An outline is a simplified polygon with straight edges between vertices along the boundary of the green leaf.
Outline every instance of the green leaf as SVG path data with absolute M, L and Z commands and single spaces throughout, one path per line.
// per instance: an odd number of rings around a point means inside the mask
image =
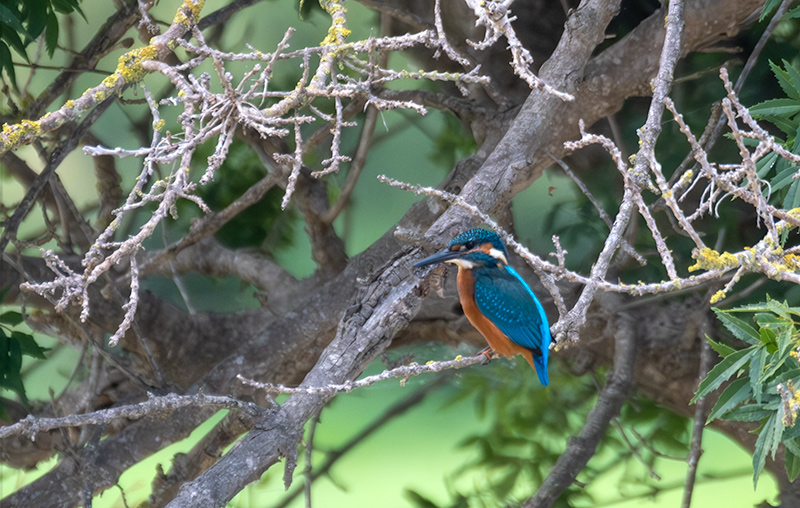
M 777 332 L 778 354 L 782 357 L 787 355 L 790 353 L 793 342 L 792 340 L 796 331 L 794 325 L 787 325 L 780 328 Z
M 762 343 L 760 334 L 753 326 L 742 320 L 733 316 L 729 312 L 715 308 L 713 309 L 717 316 L 723 324 L 735 337 L 752 345 L 761 345 Z
M 781 67 L 770 60 L 769 65 L 779 85 L 783 91 L 788 97 L 796 100 L 800 100 L 800 94 L 796 93 L 788 73 Z
M 760 14 L 759 18 L 759 22 L 763 21 L 774 10 L 781 4 L 781 0 L 767 0 L 764 5 Z
M 767 346 L 767 350 L 771 353 L 775 353 L 778 349 L 777 344 L 776 335 L 774 331 L 768 327 L 764 326 L 759 329 L 759 333 L 762 341 L 765 346 Z
M 21 313 L 14 311 L 8 311 L 0 315 L 0 322 L 12 326 L 14 326 L 23 322 L 23 319 Z
M 761 404 L 761 398 L 762 392 L 761 387 L 763 383 L 764 375 L 764 370 L 766 362 L 767 352 L 767 348 L 759 348 L 752 357 L 750 363 L 750 370 L 749 374 L 750 384 L 750 388 L 757 403 Z
M 3 334 L 0 338 L 0 387 L 16 392 L 25 405 L 29 404 L 25 391 L 20 374 L 22 362 L 22 353 L 18 341 Z
M 719 419 L 745 422 L 760 421 L 770 416 L 775 414 L 774 411 L 764 409 L 762 405 L 758 404 L 749 404 L 747 405 L 735 408 L 724 414 L 719 416 Z
M 27 61 L 29 61 L 25 49 L 26 44 L 21 40 L 17 32 L 10 30 L 6 30 L 2 32 L 2 37 L 9 45 L 12 48 L 21 56 Z
M 716 342 L 711 339 L 707 336 L 706 337 L 707 341 L 713 350 L 719 354 L 723 358 L 724 358 L 733 353 L 737 351 L 736 349 L 725 344 Z
M 771 152 L 756 162 L 757 174 L 760 178 L 764 179 L 769 172 L 775 165 L 778 160 L 778 156 L 777 152 Z
M 800 368 L 796 367 L 795 368 L 782 372 L 777 376 L 769 381 L 768 391 L 775 390 L 779 383 L 786 383 L 790 380 L 797 385 L 800 385 Z
M 725 358 L 712 369 L 704 380 L 700 384 L 697 392 L 691 401 L 692 405 L 696 402 L 698 398 L 702 397 L 714 390 L 737 373 L 752 357 L 759 348 L 754 347 L 750 347 L 731 354 Z
M 773 424 L 774 428 L 772 434 L 772 440 L 767 443 L 769 447 L 768 449 L 771 453 L 771 458 L 774 460 L 781 441 L 784 428 L 783 420 L 785 415 L 784 405 L 780 404 L 778 407 Z
M 786 91 L 787 96 L 795 99 L 800 100 L 800 74 L 794 66 L 788 61 L 784 59 L 782 60 L 784 71 L 786 75 L 789 79 L 791 83 L 791 87 L 792 91 Z
M 798 444 L 794 441 L 800 436 L 800 426 L 796 420 L 794 426 L 790 427 L 785 427 L 782 437 L 782 442 L 794 443 L 794 446 L 798 447 L 798 455 L 800 455 L 800 444 Z M 791 446 L 790 444 L 786 446 Z
M 776 192 L 791 184 L 794 180 L 793 177 L 800 167 L 796 165 L 792 165 L 784 169 L 774 177 L 770 183 L 771 188 L 772 192 Z
M 47 15 L 46 24 L 45 40 L 47 51 L 50 57 L 52 57 L 56 48 L 58 43 L 59 27 L 57 17 L 53 11 L 49 11 Z
M 792 209 L 797 208 L 800 203 L 800 179 L 793 181 L 789 189 L 783 203 L 783 207 L 787 209 Z
M 754 489 L 757 485 L 759 476 L 765 464 L 767 454 L 770 452 L 769 447 L 772 444 L 775 430 L 775 421 L 777 418 L 777 414 L 772 414 L 762 427 L 756 442 L 753 457 L 753 463 L 754 475 L 753 477 Z
M 750 397 L 751 393 L 748 379 L 743 378 L 735 381 L 728 386 L 719 397 L 711 411 L 706 422 L 708 423 L 731 410 Z
M 9 9 L 0 2 L 0 24 L 5 25 L 18 34 L 22 34 L 28 41 L 32 40 L 32 38 L 28 32 L 23 26 L 21 21 L 18 17 L 18 15 Z M 7 34 L 7 29 L 3 29 L 0 33 Z
M 63 14 L 68 14 L 74 11 L 78 12 L 84 19 L 86 19 L 85 15 L 81 9 L 80 9 L 78 0 L 50 0 L 51 4 L 56 11 Z
M 778 116 L 771 116 L 767 115 L 764 119 L 770 121 L 788 137 L 794 136 L 797 130 L 798 124 L 794 119 L 788 117 Z M 776 138 L 776 141 L 781 144 L 786 144 L 786 141 Z
M 788 478 L 790 482 L 795 480 L 800 472 L 800 447 L 793 441 L 787 441 L 783 443 L 786 445 L 785 460 L 785 467 Z
M 767 309 L 772 312 L 780 318 L 785 321 L 790 319 L 789 307 L 785 301 L 781 301 L 777 300 L 767 297 L 766 305 Z
M 46 359 L 45 352 L 50 350 L 50 348 L 45 348 L 38 345 L 32 335 L 16 331 L 13 331 L 11 337 L 12 340 L 16 340 L 19 344 L 20 350 L 23 355 L 32 357 L 38 359 Z
M 27 14 L 27 29 L 32 39 L 37 38 L 44 31 L 46 20 L 46 15 L 48 11 L 47 7 L 48 5 L 47 0 L 26 0 L 25 5 L 25 11 Z
M 770 119 L 765 117 L 775 116 L 787 118 L 800 112 L 800 104 L 797 100 L 785 98 L 772 99 L 762 102 L 751 107 L 750 111 L 753 116 L 759 118 Z

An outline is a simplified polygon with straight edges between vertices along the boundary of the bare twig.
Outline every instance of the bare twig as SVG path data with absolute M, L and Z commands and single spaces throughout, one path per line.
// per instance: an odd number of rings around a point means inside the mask
M 101 410 L 86 414 L 73 414 L 57 418 L 39 418 L 31 415 L 11 425 L 0 427 L 0 439 L 19 434 L 27 435 L 33 439 L 37 433 L 60 428 L 81 427 L 87 425 L 101 425 L 110 423 L 121 418 L 136 419 L 159 415 L 181 408 L 191 406 L 244 410 L 256 415 L 263 415 L 267 410 L 251 403 L 244 402 L 225 396 L 213 396 L 200 394 L 188 396 L 181 396 L 174 394 L 170 394 L 163 396 L 150 396 L 149 400 L 137 404 L 127 405 Z
M 425 397 L 433 391 L 445 385 L 451 378 L 450 371 L 425 384 L 408 396 L 395 403 L 377 418 L 366 426 L 348 441 L 344 443 L 336 449 L 327 453 L 325 461 L 306 478 L 306 483 L 302 488 L 294 490 L 278 505 L 273 508 L 285 508 L 312 483 L 317 479 L 328 474 L 332 467 L 351 450 L 393 419 L 418 405 Z
M 697 400 L 694 418 L 690 451 L 688 458 L 688 464 L 681 508 L 690 508 L 695 481 L 700 458 L 703 452 L 702 447 L 702 437 L 706 421 L 707 411 L 707 397 L 702 397 Z M 709 327 L 705 318 L 700 325 L 700 335 L 699 340 L 701 349 L 700 366 L 698 373 L 698 384 L 704 380 L 712 366 L 712 351 L 706 339 L 706 335 Z
M 486 356 L 481 354 L 473 356 L 465 357 L 460 356 L 453 360 L 447 361 L 432 361 L 422 365 L 414 363 L 402 366 L 355 381 L 350 381 L 343 384 L 333 384 L 321 386 L 309 386 L 289 387 L 281 385 L 275 385 L 268 383 L 260 383 L 246 378 L 240 375 L 236 377 L 241 381 L 272 394 L 334 394 L 342 392 L 349 392 L 356 389 L 368 386 L 380 381 L 396 378 L 401 378 L 401 385 L 405 385 L 406 381 L 411 377 L 432 372 L 440 372 L 452 369 L 458 369 L 486 362 Z

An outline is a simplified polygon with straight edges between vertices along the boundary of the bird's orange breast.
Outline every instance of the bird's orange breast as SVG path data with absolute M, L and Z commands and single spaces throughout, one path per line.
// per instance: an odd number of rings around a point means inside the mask
M 475 281 L 471 270 L 458 267 L 457 288 L 462 307 L 466 316 L 471 323 L 484 337 L 493 351 L 501 356 L 512 357 L 518 354 L 522 354 L 528 363 L 534 368 L 532 355 L 531 351 L 514 343 L 493 324 L 489 319 L 485 317 L 476 304 L 474 293 Z

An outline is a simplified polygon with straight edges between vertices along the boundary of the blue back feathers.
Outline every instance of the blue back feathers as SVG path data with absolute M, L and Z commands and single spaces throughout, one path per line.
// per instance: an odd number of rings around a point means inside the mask
M 538 376 L 542 385 L 546 386 L 549 382 L 547 371 L 547 365 L 551 338 L 548 321 L 544 309 L 527 284 L 514 269 L 509 266 L 486 266 L 473 268 L 473 276 L 475 280 L 475 301 L 480 311 L 504 334 L 514 343 L 531 351 Z

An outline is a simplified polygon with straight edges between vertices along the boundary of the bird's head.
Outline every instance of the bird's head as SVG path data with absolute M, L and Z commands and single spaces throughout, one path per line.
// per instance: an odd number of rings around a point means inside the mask
M 456 236 L 449 243 L 447 249 L 415 263 L 413 267 L 420 267 L 442 262 L 455 264 L 464 269 L 469 269 L 479 266 L 502 266 L 508 264 L 508 252 L 497 234 L 484 229 L 471 229 Z

